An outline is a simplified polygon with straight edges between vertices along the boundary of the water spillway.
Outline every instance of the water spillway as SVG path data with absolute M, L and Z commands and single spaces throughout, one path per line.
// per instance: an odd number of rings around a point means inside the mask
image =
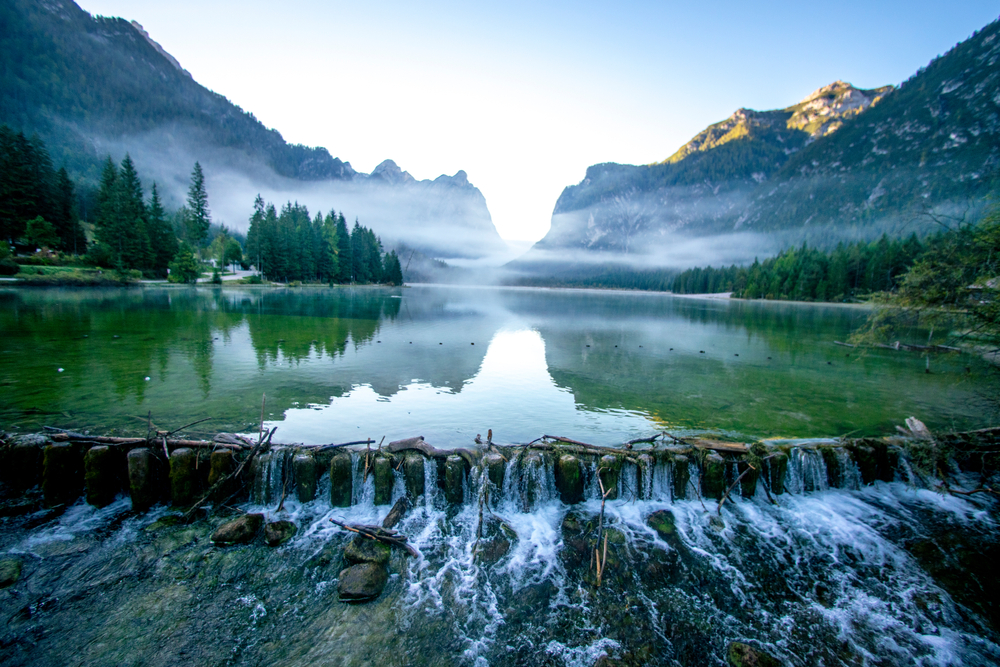
M 334 448 L 273 445 L 245 465 L 238 487 L 221 488 L 189 524 L 178 520 L 176 510 L 200 499 L 249 455 L 245 447 L 147 447 L 23 438 L 2 450 L 7 499 L 0 534 L 3 563 L 18 562 L 19 574 L 0 591 L 7 626 L 0 641 L 0 664 L 173 664 L 184 659 L 196 664 L 724 665 L 746 647 L 783 664 L 997 664 L 998 587 L 989 565 L 1000 553 L 996 536 L 996 504 L 992 494 L 948 495 L 933 490 L 902 442 L 882 440 L 780 442 L 751 447 L 709 443 L 613 450 L 553 442 L 458 451 L 438 450 L 415 438 L 383 447 Z M 362 605 L 340 602 L 337 586 L 353 536 L 331 522 L 378 525 L 402 497 L 410 506 L 396 527 L 418 553 L 414 559 L 395 549 L 388 558 L 386 587 L 375 600 Z M 277 548 L 268 548 L 260 537 L 241 546 L 217 547 L 209 538 L 219 525 L 245 513 L 294 523 L 297 533 Z M 969 455 L 949 458 L 951 483 L 973 489 L 990 470 L 990 456 L 973 447 Z M 604 562 L 599 583 L 595 559 Z

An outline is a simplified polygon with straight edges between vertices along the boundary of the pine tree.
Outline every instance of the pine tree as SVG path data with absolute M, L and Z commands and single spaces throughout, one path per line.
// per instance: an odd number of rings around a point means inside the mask
M 196 162 L 193 170 L 187 199 L 188 215 L 188 239 L 198 247 L 203 247 L 207 241 L 211 220 L 203 172 L 199 162 Z
M 383 282 L 390 285 L 401 286 L 403 283 L 402 269 L 396 252 L 394 250 L 385 255 L 384 261 Z
M 262 228 L 264 224 L 265 212 L 265 203 L 259 192 L 254 202 L 254 212 L 251 217 L 247 235 L 247 254 L 250 260 L 256 267 L 257 271 L 263 275 L 262 254 Z
M 162 278 L 167 276 L 167 268 L 177 253 L 178 247 L 178 242 L 171 226 L 166 217 L 158 192 L 155 181 L 151 189 L 151 197 L 147 214 L 147 224 L 152 253 L 151 272 L 157 277 Z
M 353 274 L 353 257 L 351 237 L 348 231 L 345 218 L 342 212 L 337 216 L 336 229 L 339 264 L 336 282 L 343 284 L 348 284 L 352 282 Z

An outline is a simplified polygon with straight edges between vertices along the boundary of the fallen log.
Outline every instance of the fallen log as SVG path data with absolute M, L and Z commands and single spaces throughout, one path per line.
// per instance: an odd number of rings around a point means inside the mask
M 60 432 L 47 436 L 52 440 L 58 442 L 88 442 L 113 446 L 121 446 L 134 445 L 141 446 L 150 445 L 162 439 L 158 437 L 153 439 L 86 435 L 73 432 L 60 430 Z M 171 447 L 204 448 L 226 448 L 242 450 L 247 449 L 245 445 L 228 442 L 178 439 L 166 439 L 166 444 Z

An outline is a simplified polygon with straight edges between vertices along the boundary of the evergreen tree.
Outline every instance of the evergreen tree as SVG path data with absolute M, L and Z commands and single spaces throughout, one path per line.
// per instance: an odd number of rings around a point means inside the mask
M 385 256 L 384 262 L 383 281 L 387 284 L 398 286 L 403 285 L 403 278 L 401 266 L 396 252 L 393 250 Z
M 353 277 L 353 256 L 351 238 L 346 225 L 346 221 L 342 211 L 337 217 L 336 230 L 339 264 L 336 282 L 343 284 L 347 284 L 351 282 Z
M 195 283 L 199 276 L 200 272 L 198 264 L 190 245 L 185 242 L 181 242 L 177 253 L 174 259 L 169 266 L 170 272 L 169 279 L 172 282 L 185 283 Z
M 191 177 L 191 182 L 188 193 L 187 200 L 188 216 L 187 220 L 189 241 L 199 247 L 203 247 L 207 241 L 211 220 L 203 172 L 199 162 L 196 162 Z
M 265 212 L 265 203 L 259 192 L 254 203 L 254 211 L 251 217 L 247 235 L 247 252 L 249 259 L 256 267 L 257 271 L 263 274 L 262 255 L 262 228 L 264 224 Z
M 156 183 L 152 183 L 151 196 L 147 214 L 147 224 L 152 254 L 152 261 L 150 267 L 151 273 L 159 278 L 166 277 L 168 267 L 178 251 L 178 242 L 171 226 L 166 217 L 158 192 Z

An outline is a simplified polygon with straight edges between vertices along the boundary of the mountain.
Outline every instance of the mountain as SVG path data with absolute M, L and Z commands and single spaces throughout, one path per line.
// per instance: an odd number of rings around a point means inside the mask
M 137 23 L 118 18 L 93 17 L 70 0 L 6 0 L 0 4 L 0 121 L 29 135 L 38 134 L 48 146 L 55 165 L 65 165 L 80 183 L 96 183 L 102 160 L 109 154 L 117 161 L 130 152 L 144 178 L 157 181 L 169 204 L 182 204 L 191 168 L 197 159 L 205 169 L 215 218 L 235 228 L 245 228 L 255 194 L 261 190 L 267 198 L 301 199 L 325 209 L 335 207 L 383 235 L 383 241 L 405 241 L 435 256 L 482 256 L 506 247 L 494 228 L 484 198 L 462 172 L 430 181 L 417 181 L 390 161 L 384 162 L 369 175 L 357 173 L 348 163 L 322 149 L 287 143 L 278 131 L 267 128 L 249 113 L 202 86 Z M 425 230 L 429 220 L 445 231 L 430 242 Z M 410 217 L 405 206 L 410 199 L 417 214 Z
M 841 240 L 923 232 L 936 227 L 931 215 L 979 214 L 983 198 L 1000 184 L 1000 23 L 994 22 L 931 63 L 900 86 L 861 90 L 841 81 L 822 87 L 792 107 L 769 111 L 738 110 L 729 118 L 704 130 L 663 162 L 639 166 L 609 163 L 590 166 L 582 183 L 565 188 L 555 205 L 550 232 L 515 267 L 520 268 L 562 257 L 573 263 L 637 262 L 648 267 L 680 268 L 700 264 L 751 260 L 755 254 L 770 254 L 789 244 L 834 245 Z

